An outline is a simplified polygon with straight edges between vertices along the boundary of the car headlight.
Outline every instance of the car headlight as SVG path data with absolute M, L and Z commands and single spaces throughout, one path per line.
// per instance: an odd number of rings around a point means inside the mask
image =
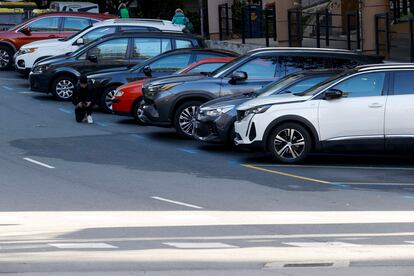
M 259 106 L 252 108 L 249 109 L 245 111 L 244 116 L 245 117 L 251 114 L 260 114 L 265 112 L 273 105 L 262 105 L 264 106 Z
M 47 65 L 37 65 L 39 66 L 35 66 L 33 69 L 33 73 L 43 73 L 48 70 L 49 66 Z
M 114 97 L 122 97 L 124 93 L 123 91 L 116 90 L 114 94 Z
M 208 107 L 202 108 L 200 109 L 200 113 L 202 113 L 206 115 L 207 116 L 214 117 L 218 117 L 225 113 L 226 113 L 231 110 L 236 106 L 234 105 L 226 105 L 228 106 L 214 107 Z
M 183 83 L 170 83 L 172 84 L 158 85 L 151 85 L 147 87 L 147 92 L 146 96 L 151 97 L 152 97 L 159 93 L 170 90 L 171 89 L 174 87 L 179 85 Z
M 25 48 L 27 49 L 22 49 L 19 51 L 19 55 L 21 55 L 35 52 L 37 49 L 38 48 Z

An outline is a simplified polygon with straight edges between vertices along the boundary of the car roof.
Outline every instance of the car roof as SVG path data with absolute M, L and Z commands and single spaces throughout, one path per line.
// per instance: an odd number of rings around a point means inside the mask
M 141 18 L 137 19 L 133 18 L 129 19 L 122 19 L 116 18 L 118 19 L 110 19 L 95 23 L 94 26 L 104 26 L 115 25 L 134 26 L 138 26 L 151 27 L 156 28 L 162 31 L 171 31 L 182 32 L 185 26 L 173 24 L 172 22 L 167 20 L 149 19 L 145 19 Z
M 173 53 L 184 53 L 193 52 L 210 53 L 221 54 L 230 57 L 235 57 L 240 56 L 236 53 L 228 50 L 209 48 L 181 48 L 179 49 L 175 49 L 168 51 L 165 52 L 161 55 L 165 55 Z
M 356 71 L 360 72 L 371 71 L 381 70 L 388 69 L 413 69 L 414 71 L 414 63 L 386 63 L 382 64 L 379 64 L 363 65 L 356 67 Z
M 347 70 L 345 69 L 332 69 L 327 68 L 323 69 L 311 69 L 300 71 L 293 73 L 294 74 L 300 74 L 308 76 L 311 75 L 322 75 L 331 74 L 333 75 L 341 73 Z
M 105 14 L 96 13 L 80 12 L 48 12 L 43 14 L 42 14 L 35 17 L 34 18 L 48 17 L 51 16 L 65 16 L 84 17 L 101 19 L 113 19 L 117 17 L 115 15 Z
M 101 41 L 106 39 L 115 38 L 130 37 L 141 36 L 152 37 L 150 36 L 159 37 L 175 37 L 190 38 L 198 40 L 202 40 L 202 38 L 188 33 L 172 32 L 168 31 L 164 32 L 148 32 L 132 30 L 127 30 L 129 31 L 123 31 L 112 34 L 109 34 L 104 36 L 100 39 Z
M 293 53 L 314 54 L 337 54 L 344 55 L 363 56 L 359 53 L 354 51 L 339 49 L 321 48 L 317 48 L 295 47 L 268 47 L 266 48 L 260 48 L 252 50 L 247 53 L 249 55 L 257 55 L 271 53 L 281 53 L 279 52 L 288 53 Z

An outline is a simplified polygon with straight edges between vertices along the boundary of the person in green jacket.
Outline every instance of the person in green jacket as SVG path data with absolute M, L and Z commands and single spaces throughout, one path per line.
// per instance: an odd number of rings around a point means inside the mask
M 130 18 L 129 10 L 127 6 L 124 1 L 122 1 L 118 9 L 118 11 L 120 18 Z
M 177 10 L 176 8 L 175 14 L 172 20 L 173 25 L 174 24 L 181 25 L 185 26 L 188 30 L 188 31 L 193 32 L 193 26 L 190 21 L 184 14 L 183 10 L 179 8 Z

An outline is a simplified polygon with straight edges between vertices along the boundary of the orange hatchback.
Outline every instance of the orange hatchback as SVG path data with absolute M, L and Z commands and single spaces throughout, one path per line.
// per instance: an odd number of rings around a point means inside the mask
M 142 86 L 144 82 L 148 80 L 148 79 L 132 82 L 119 87 L 116 92 L 114 98 L 112 102 L 112 109 L 115 114 L 126 116 L 134 117 L 138 124 L 145 124 L 138 118 L 138 112 L 139 104 L 142 99 Z M 203 59 L 176 73 L 177 74 L 187 74 L 206 73 L 211 72 L 234 59 L 233 57 L 222 57 L 218 58 L 209 58 Z
M 14 54 L 24 45 L 35 41 L 47 39 L 57 39 L 67 37 L 99 21 L 116 18 L 117 16 L 92 13 L 70 12 L 55 12 L 51 13 L 48 13 L 35 17 L 15 26 L 8 30 L 0 32 L 0 70 L 10 68 L 12 64 Z

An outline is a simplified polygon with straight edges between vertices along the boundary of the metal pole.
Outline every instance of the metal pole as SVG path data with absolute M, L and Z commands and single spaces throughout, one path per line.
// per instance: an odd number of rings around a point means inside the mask
M 361 45 L 361 26 L 360 15 L 358 11 L 356 13 L 356 30 L 357 34 L 356 32 L 357 38 L 357 49 L 361 49 L 362 48 Z
M 301 14 L 299 13 L 299 9 L 296 9 L 296 24 L 297 40 L 297 44 L 299 44 L 299 42 L 301 39 Z
M 266 43 L 266 47 L 269 47 L 270 46 L 269 35 L 269 13 L 268 9 L 264 9 L 265 15 L 265 35 Z
M 277 41 L 277 31 L 276 27 L 277 29 L 276 24 L 277 24 L 276 19 L 276 6 L 274 5 L 272 9 L 273 15 L 273 37 L 274 41 Z
M 205 26 L 204 21 L 204 15 L 203 4 L 203 0 L 199 0 L 198 2 L 199 4 L 200 20 L 200 32 L 201 36 L 205 37 L 204 26 Z
M 249 30 L 249 37 L 251 38 L 253 37 L 252 28 L 251 16 L 252 14 L 251 5 L 248 5 L 248 14 Z
M 329 26 L 329 11 L 327 8 L 325 11 L 325 19 L 326 23 L 325 30 L 325 37 L 326 47 L 329 47 L 329 37 L 330 33 Z
M 385 16 L 386 18 L 386 23 L 385 27 L 386 35 L 386 46 L 387 54 L 389 57 L 390 51 L 390 38 L 389 21 L 390 21 L 389 19 L 389 15 L 387 12 Z
M 379 16 L 377 15 L 375 15 L 375 39 L 376 51 L 376 55 L 378 56 L 380 55 L 380 51 L 379 34 Z
M 413 27 L 414 22 L 413 18 L 410 18 L 409 21 L 410 38 L 410 48 L 411 62 L 414 62 L 414 25 Z
M 245 37 L 246 33 L 245 24 L 245 8 L 243 7 L 241 7 L 241 28 L 242 44 L 245 44 Z
M 292 43 L 291 32 L 292 31 L 291 24 L 292 23 L 291 16 L 291 10 L 288 10 L 288 41 L 289 47 L 292 47 Z
M 228 38 L 230 34 L 229 25 L 229 7 L 227 2 L 225 5 L 225 6 L 226 24 L 226 32 L 227 38 Z
M 320 15 L 318 11 L 316 14 L 316 36 L 317 48 L 320 48 Z
M 220 4 L 218 7 L 219 12 L 218 10 L 219 14 L 219 39 L 222 40 L 223 40 L 223 36 L 222 23 L 222 7 Z
M 351 14 L 348 13 L 346 16 L 346 24 L 347 40 L 347 46 L 348 50 L 351 50 L 351 25 L 350 18 Z

